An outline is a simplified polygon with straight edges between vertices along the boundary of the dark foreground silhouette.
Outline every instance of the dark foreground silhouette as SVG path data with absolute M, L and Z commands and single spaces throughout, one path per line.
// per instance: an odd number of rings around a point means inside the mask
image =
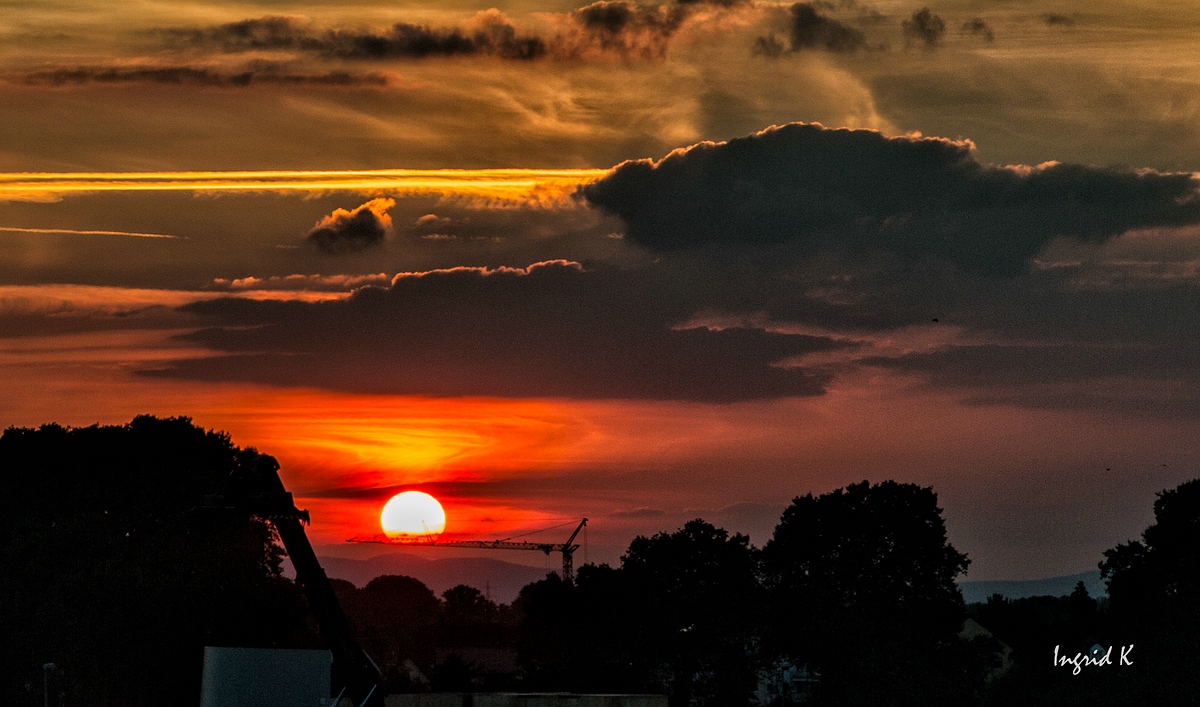
M 997 598 L 966 608 L 954 582 L 969 560 L 950 545 L 933 489 L 888 481 L 795 498 L 764 548 L 698 519 L 672 532 L 634 539 L 618 567 L 584 565 L 572 584 L 552 575 L 526 586 L 511 606 L 492 603 L 476 588 L 458 585 L 439 596 L 411 576 L 381 576 L 360 587 L 335 579 L 334 588 L 359 641 L 380 666 L 390 691 L 544 690 L 666 693 L 673 707 L 766 704 L 861 705 L 1057 705 L 1194 704 L 1200 649 L 1200 481 L 1162 493 L 1155 507 L 1156 521 L 1139 540 L 1111 549 L 1101 564 L 1112 600 L 1096 601 L 1081 584 L 1070 597 Z M 196 704 L 203 646 L 321 647 L 321 641 L 301 591 L 280 573 L 282 551 L 267 521 L 198 511 L 247 454 L 224 435 L 196 428 L 188 419 L 140 417 L 121 427 L 8 429 L 0 440 L 0 563 L 0 698 L 13 705 L 39 705 L 47 683 L 53 705 L 127 705 Z M 1054 650 L 1071 657 L 1093 649 L 1132 645 L 1133 665 L 1092 665 L 1078 672 L 1053 662 Z
M 52 424 L 36 430 L 8 429 L 0 440 L 0 604 L 1 698 L 9 704 L 41 704 L 45 677 L 65 705 L 144 705 L 198 702 L 203 645 L 284 646 L 313 645 L 299 588 L 281 576 L 282 551 L 265 521 L 196 511 L 207 496 L 219 492 L 242 452 L 225 436 L 194 427 L 189 420 L 139 417 L 128 425 L 68 430 Z M 44 676 L 44 663 L 57 666 Z

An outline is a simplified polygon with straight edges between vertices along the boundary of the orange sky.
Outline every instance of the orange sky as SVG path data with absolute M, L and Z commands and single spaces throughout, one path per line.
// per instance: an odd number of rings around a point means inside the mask
M 849 377 L 823 398 L 723 405 L 622 401 L 519 400 L 362 395 L 228 383 L 219 385 L 163 381 L 131 375 L 130 368 L 188 353 L 171 347 L 153 348 L 157 334 L 50 337 L 0 349 L 0 389 L 8 425 L 122 423 L 138 414 L 189 415 L 201 426 L 228 431 L 235 443 L 268 452 L 280 459 L 284 481 L 314 518 L 310 533 L 315 544 L 338 546 L 351 537 L 378 533 L 378 513 L 391 494 L 412 488 L 438 496 L 447 511 L 447 537 L 495 539 L 589 517 L 590 558 L 615 562 L 634 533 L 652 533 L 699 515 L 765 541 L 778 513 L 793 495 L 830 489 L 861 479 L 899 478 L 936 487 L 955 543 L 976 558 L 971 578 L 1038 575 L 1058 567 L 1062 556 L 1101 550 L 1122 538 L 1122 528 L 1147 523 L 1151 509 L 1141 499 L 1188 476 L 1197 461 L 1195 449 L 1178 443 L 1196 432 L 1194 423 L 1131 422 L 1119 416 L 963 406 L 954 395 L 920 393 L 902 378 L 877 375 Z M 1056 550 L 1039 565 L 1028 554 L 1048 536 L 1058 537 Z M 333 554 L 371 555 L 379 546 L 325 548 Z M 501 559 L 536 564 L 539 558 L 518 555 Z M 530 538 L 552 541 L 568 527 Z M 1054 511 L 1062 495 L 1081 501 Z M 1087 531 L 1081 540 L 1071 533 L 1078 526 Z
M 312 538 L 328 552 L 372 553 L 343 540 L 376 532 L 379 508 L 392 492 L 419 487 L 444 501 L 451 535 L 495 538 L 588 517 L 591 559 L 615 562 L 635 534 L 669 531 L 698 516 L 764 543 L 789 499 L 868 478 L 933 485 L 956 546 L 972 557 L 970 579 L 1016 579 L 1082 572 L 1149 523 L 1154 493 L 1195 475 L 1200 414 L 1200 213 L 1194 176 L 1200 169 L 1200 10 L 1177 3 L 1104 1 L 1073 9 L 971 0 L 930 7 L 947 29 L 927 38 L 904 30 L 916 7 L 898 0 L 814 5 L 825 27 L 842 27 L 840 46 L 800 27 L 790 2 L 634 4 L 615 26 L 578 1 L 293 4 L 184 0 L 132 5 L 66 0 L 7 7 L 0 24 L 0 426 L 121 424 L 138 414 L 183 415 L 279 458 L 286 483 L 313 515 Z

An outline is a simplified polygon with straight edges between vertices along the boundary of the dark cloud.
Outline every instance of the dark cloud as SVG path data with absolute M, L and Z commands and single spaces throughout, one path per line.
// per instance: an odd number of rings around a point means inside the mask
M 85 334 L 108 331 L 149 330 L 163 330 L 176 329 L 187 324 L 175 309 L 162 305 L 136 307 L 110 312 L 100 312 L 84 310 L 73 311 L 69 308 L 61 308 L 48 314 L 43 312 L 0 311 L 0 339 L 27 337 L 58 336 L 73 334 Z
M 921 352 L 886 358 L 866 358 L 861 362 L 908 372 L 931 373 L 939 386 L 957 388 L 980 388 L 1041 385 L 1121 377 L 1150 378 L 1186 376 L 1193 377 L 1200 368 L 1200 352 L 1174 346 L 1149 346 L 1113 341 L 1106 346 L 1062 341 L 1031 344 L 990 344 L 947 346 L 931 352 Z
M 323 28 L 297 18 L 274 16 L 250 19 L 204 28 L 174 29 L 164 32 L 171 43 L 185 46 L 212 47 L 225 52 L 242 52 L 258 50 L 299 50 L 331 58 L 369 60 L 482 55 L 521 60 L 536 59 L 547 53 L 544 40 L 533 34 L 522 34 L 497 10 L 488 10 L 478 14 L 468 27 L 451 27 L 437 28 L 419 24 L 400 22 L 383 31 Z
M 350 211 L 338 209 L 318 222 L 307 236 L 307 240 L 324 252 L 331 254 L 356 252 L 381 244 L 393 224 L 387 210 L 395 206 L 395 200 L 388 198 L 376 198 Z
M 549 502 L 551 509 L 564 498 L 579 499 L 581 487 L 588 489 L 591 496 L 604 505 L 625 506 L 629 511 L 602 514 L 612 518 L 665 518 L 679 511 L 654 511 L 647 506 L 647 494 L 671 488 L 677 482 L 661 473 L 661 468 L 652 469 L 624 466 L 594 465 L 587 469 L 573 468 L 566 470 L 506 474 L 501 477 L 459 479 L 381 486 L 338 486 L 320 489 L 305 489 L 302 495 L 306 498 L 342 498 L 367 500 L 380 499 L 385 501 L 399 492 L 410 490 L 424 491 L 440 499 L 473 498 L 488 498 L 493 500 L 537 498 Z M 694 518 L 695 511 L 683 511 L 693 514 L 682 520 Z
M 941 319 L 934 327 L 948 326 L 962 332 L 909 349 L 877 352 L 865 348 L 856 363 L 923 378 L 929 387 L 958 392 L 970 404 L 1015 406 L 1045 409 L 1083 409 L 1115 414 L 1196 419 L 1200 414 L 1200 331 L 1190 324 L 1200 318 L 1200 277 L 1152 283 L 1143 288 L 1099 289 L 1079 284 L 1081 274 L 1111 267 L 1105 262 L 1032 270 L 1010 280 L 978 279 L 950 289 L 940 278 L 910 278 L 909 289 L 942 290 L 942 302 L 926 301 L 926 312 Z M 901 288 L 877 295 L 909 300 L 915 310 L 917 301 Z M 866 282 L 846 288 L 852 294 L 858 287 L 874 292 L 878 285 Z M 858 306 L 875 307 L 875 299 L 867 299 Z
M 834 52 L 853 52 L 866 46 L 865 35 L 860 31 L 818 13 L 813 5 L 809 3 L 797 2 L 790 7 L 791 21 L 791 47 L 793 51 L 805 49 L 823 49 Z
M 987 42 L 991 42 L 995 40 L 994 32 L 987 22 L 981 18 L 976 17 L 965 22 L 961 27 L 961 31 L 965 33 L 982 39 Z
M 562 31 L 550 38 L 533 33 L 520 31 L 508 18 L 495 9 L 479 12 L 466 26 L 436 27 L 399 21 L 386 30 L 323 28 L 310 22 L 290 17 L 272 16 L 201 28 L 166 30 L 168 42 L 178 47 L 203 47 L 225 52 L 275 51 L 301 51 L 328 59 L 357 60 L 419 59 L 437 57 L 487 56 L 513 60 L 533 60 L 545 57 L 570 60 L 593 54 L 614 54 L 627 59 L 655 60 L 664 57 L 670 40 L 686 18 L 690 8 L 680 5 L 645 6 L 623 0 L 601 0 L 564 15 Z M 719 6 L 739 4 L 735 2 L 715 2 Z
M 310 24 L 298 18 L 283 16 L 269 16 L 260 18 L 253 18 L 206 28 L 174 28 L 161 31 L 171 42 L 189 45 L 216 45 L 230 52 L 268 49 L 266 50 L 305 48 L 308 43 L 313 41 Z
M 808 258 L 827 251 L 858 259 L 873 251 L 894 253 L 909 261 L 935 257 L 971 272 L 1012 276 L 1053 237 L 1066 236 L 1096 243 L 1136 227 L 1200 222 L 1197 182 L 1189 175 L 1049 163 L 1036 167 L 1002 167 L 983 165 L 975 161 L 970 143 L 940 139 L 884 136 L 871 130 L 828 130 L 817 124 L 791 124 L 725 143 L 702 143 L 659 159 L 624 162 L 603 178 L 580 189 L 586 202 L 619 216 L 626 223 L 626 239 L 655 251 L 676 251 L 710 245 L 738 247 L 789 245 L 794 256 Z
M 1069 16 L 1057 13 L 1046 13 L 1039 16 L 1047 26 L 1054 27 L 1071 27 L 1076 24 L 1075 20 Z
M 927 48 L 932 49 L 939 45 L 946 30 L 945 21 L 926 7 L 914 12 L 911 17 L 903 22 L 902 27 L 906 41 L 912 44 L 922 44 Z
M 348 30 L 330 30 L 320 37 L 307 40 L 303 46 L 323 54 L 348 59 L 424 58 L 438 56 L 484 55 L 510 59 L 523 60 L 538 59 L 547 53 L 546 41 L 536 35 L 519 34 L 514 25 L 498 11 L 490 10 L 481 13 L 476 17 L 473 28 L 437 28 L 407 23 L 396 23 L 389 30 L 379 33 Z
M 639 14 L 644 13 L 650 14 L 650 18 L 658 18 L 650 10 L 639 8 L 635 5 L 623 2 L 617 2 L 602 0 L 576 10 L 572 13 L 577 22 L 585 28 L 608 35 L 615 35 L 624 31 L 635 23 L 640 21 Z
M 331 60 L 378 60 L 441 57 L 487 56 L 513 60 L 553 59 L 570 61 L 606 55 L 646 61 L 660 60 L 666 55 L 671 40 L 697 5 L 727 8 L 748 4 L 747 0 L 696 0 L 647 6 L 630 0 L 600 0 L 556 17 L 557 29 L 552 35 L 520 31 L 504 14 L 494 9 L 483 11 L 462 26 L 435 27 L 401 21 L 384 30 L 356 28 L 324 27 L 298 17 L 270 16 L 199 28 L 178 28 L 158 32 L 175 49 L 200 48 L 225 52 L 282 51 L 303 52 Z M 831 21 L 833 26 L 854 33 L 838 23 Z M 835 36 L 831 41 L 845 42 Z
M 1200 412 L 1200 333 L 1200 251 L 1192 224 L 1200 224 L 1191 176 L 1050 164 L 1038 168 L 979 165 L 968 143 L 793 125 L 723 144 L 692 147 L 659 161 L 623 165 L 584 194 L 627 220 L 624 239 L 603 237 L 622 226 L 584 207 L 553 214 L 469 211 L 424 201 L 390 212 L 398 223 L 395 248 L 366 252 L 356 261 L 378 286 L 339 302 L 252 302 L 230 297 L 170 312 L 128 315 L 133 328 L 205 327 L 177 344 L 188 360 L 143 362 L 165 376 L 382 393 L 672 399 L 710 402 L 811 394 L 870 379 L 912 386 L 918 381 L 969 402 L 1194 419 Z M 465 239 L 457 253 L 433 264 L 528 262 L 572 253 L 622 264 L 612 270 L 589 264 L 585 272 L 562 262 L 521 270 L 457 269 L 392 279 L 377 271 L 401 266 L 390 251 L 427 248 L 418 235 L 456 233 Z M 285 252 L 298 258 L 235 273 L 259 276 L 225 284 L 234 292 L 274 286 L 271 274 L 327 271 L 314 248 Z M 466 239 L 499 234 L 532 245 L 492 252 L 467 246 Z M 71 331 L 119 328 L 113 318 L 82 312 L 68 324 Z M 331 200 L 290 230 L 296 235 L 339 204 Z M 189 242 L 139 240 L 137 245 L 178 248 Z M 0 322 L 0 329 L 18 333 L 26 326 L 20 318 Z M 575 241 L 602 243 L 605 250 L 571 250 Z M 364 281 L 349 277 L 331 288 L 348 290 Z M 573 241 L 557 239 L 575 223 Z M 176 258 L 165 252 L 161 266 L 169 269 Z M 58 314 L 45 326 L 67 327 Z M 456 245 L 436 242 L 429 251 Z
M 386 86 L 390 82 L 384 74 L 335 71 L 320 73 L 300 73 L 288 71 L 271 65 L 256 65 L 243 70 L 225 71 L 206 67 L 170 66 L 73 67 L 6 76 L 10 82 L 33 86 L 57 87 L 90 84 L 114 84 L 145 83 L 236 88 L 256 85 L 373 86 Z
M 576 26 L 576 31 L 557 37 L 553 49 L 558 56 L 575 57 L 593 50 L 617 54 L 625 58 L 660 59 L 665 56 L 671 38 L 680 27 L 687 15 L 687 8 L 679 6 L 644 6 L 621 0 L 601 0 L 571 12 L 571 18 Z
M 625 398 L 696 400 L 717 402 L 822 393 L 825 376 L 780 363 L 805 354 L 846 348 L 825 338 L 747 328 L 678 328 L 692 316 L 693 304 L 669 293 L 669 287 L 655 278 L 656 270 L 585 272 L 572 263 L 552 262 L 521 269 L 487 270 L 464 268 L 398 277 L 389 288 L 362 288 L 345 301 L 310 303 L 219 299 L 188 305 L 182 309 L 214 324 L 186 338 L 223 353 L 213 357 L 179 362 L 157 375 L 212 380 L 236 380 L 370 392 L 454 396 Z
M 751 52 L 753 56 L 761 56 L 769 58 L 777 58 L 783 54 L 785 50 L 784 44 L 772 33 L 766 35 L 757 37 L 752 47 Z
M 1035 342 L 947 346 L 934 351 L 865 359 L 861 363 L 904 373 L 922 374 L 931 387 L 963 391 L 967 404 L 1016 406 L 1029 408 L 1089 410 L 1168 418 L 1200 418 L 1200 360 L 1195 341 L 1183 342 L 1169 335 L 1150 342 L 1110 341 L 1104 344 L 1060 340 Z
M 961 399 L 962 404 L 981 407 L 999 406 L 1041 410 L 1075 410 L 1106 414 L 1117 412 L 1142 418 L 1180 420 L 1200 420 L 1200 386 L 1196 380 L 1188 380 L 1184 386 L 1175 381 L 1165 386 L 1148 386 L 1145 381 L 1137 381 L 1138 390 L 1126 391 L 1115 389 L 1107 382 L 1085 381 L 1086 387 L 1025 387 L 1020 389 L 971 394 Z
M 343 58 L 362 59 L 378 59 L 402 57 L 411 58 L 422 58 L 432 56 L 468 55 L 481 53 L 482 47 L 460 29 L 435 29 L 425 26 L 398 22 L 387 31 L 381 33 L 361 32 L 346 30 L 330 31 L 320 45 L 320 50 L 324 53 Z

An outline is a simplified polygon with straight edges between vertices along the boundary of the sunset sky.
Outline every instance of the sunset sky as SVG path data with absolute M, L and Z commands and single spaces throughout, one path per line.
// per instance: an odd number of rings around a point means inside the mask
M 138 414 L 183 415 L 279 458 L 286 485 L 313 514 L 312 539 L 323 546 L 378 531 L 378 512 L 393 493 L 416 488 L 442 499 L 452 536 L 497 539 L 589 516 L 589 560 L 615 562 L 635 534 L 673 530 L 696 516 L 764 543 L 789 500 L 869 478 L 932 485 L 944 509 L 952 543 L 972 559 L 968 579 L 1026 579 L 1093 570 L 1105 549 L 1136 536 L 1151 521 L 1154 493 L 1196 476 L 1200 464 L 1200 150 L 1200 8 L 1165 2 L 894 1 L 574 3 L 567 0 L 366 2 L 0 0 L 0 425 L 125 423 Z M 565 539 L 569 526 L 529 539 Z

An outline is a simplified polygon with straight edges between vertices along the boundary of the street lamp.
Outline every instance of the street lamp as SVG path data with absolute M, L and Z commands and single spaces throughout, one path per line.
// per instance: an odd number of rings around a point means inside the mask
M 44 707 L 49 707 L 49 690 L 48 685 L 50 672 L 57 667 L 54 663 L 50 662 L 43 664 L 44 678 Z

